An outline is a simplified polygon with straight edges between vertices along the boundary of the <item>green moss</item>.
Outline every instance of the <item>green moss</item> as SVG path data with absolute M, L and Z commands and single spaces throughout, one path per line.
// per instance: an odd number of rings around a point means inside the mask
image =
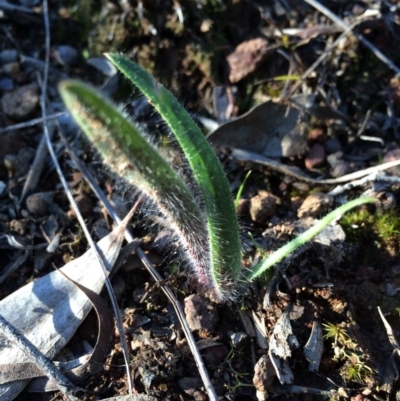
M 369 213 L 366 209 L 361 209 L 359 210 L 354 210 L 343 216 L 341 220 L 341 224 L 343 228 L 349 236 L 351 238 L 356 239 L 357 233 L 357 229 L 360 227 L 370 227 L 378 237 L 384 242 L 392 241 L 400 239 L 400 212 L 396 209 L 390 209 L 390 210 L 373 214 Z

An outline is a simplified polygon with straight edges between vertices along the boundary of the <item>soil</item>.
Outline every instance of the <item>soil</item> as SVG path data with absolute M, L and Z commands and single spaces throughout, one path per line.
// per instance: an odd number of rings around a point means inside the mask
M 327 194 L 338 185 L 317 184 L 256 163 L 239 161 L 231 156 L 229 139 L 216 150 L 231 182 L 234 197 L 242 184 L 244 189 L 237 208 L 241 226 L 244 265 L 249 265 L 291 240 L 315 218 L 321 217 L 345 200 L 353 199 L 370 189 L 384 204 L 365 207 L 344 217 L 327 245 L 314 241 L 277 266 L 229 303 L 217 305 L 202 290 L 180 262 L 179 254 L 164 231 L 152 224 L 159 217 L 150 208 L 142 208 L 133 220 L 133 230 L 146 253 L 181 302 L 220 400 L 257 400 L 267 393 L 276 400 L 333 398 L 399 400 L 398 362 L 378 310 L 379 306 L 395 336 L 400 342 L 400 273 L 399 250 L 400 228 L 398 167 L 386 172 L 394 181 L 374 181 L 347 190 L 337 197 Z M 188 0 L 176 1 L 80 1 L 50 1 L 51 52 L 48 91 L 48 114 L 65 110 L 56 89 L 60 79 L 77 78 L 103 89 L 143 128 L 151 139 L 160 143 L 170 134 L 152 107 L 121 78 L 118 83 L 102 71 L 110 66 L 97 59 L 106 51 L 122 51 L 148 70 L 180 100 L 207 132 L 206 118 L 220 124 L 246 113 L 254 106 L 280 96 L 287 100 L 292 95 L 314 96 L 311 107 L 298 106 L 302 113 L 295 129 L 302 142 L 290 143 L 296 152 L 274 155 L 281 165 L 295 167 L 314 180 L 334 178 L 399 157 L 400 82 L 394 71 L 351 35 L 345 36 L 307 78 L 300 77 L 342 33 L 334 23 L 303 1 Z M 65 195 L 50 157 L 46 156 L 43 167 L 32 169 L 36 179 L 22 196 L 43 132 L 42 125 L 27 124 L 41 115 L 39 101 L 45 51 L 45 33 L 40 2 L 22 0 L 17 4 L 26 8 L 5 9 L 0 21 L 0 128 L 10 128 L 1 134 L 0 157 L 0 275 L 13 263 L 17 266 L 0 284 L 0 301 L 26 284 L 81 256 L 87 249 L 87 243 Z M 173 309 L 134 252 L 111 279 L 124 317 L 136 392 L 164 400 L 207 400 L 207 394 Z M 360 1 L 328 1 L 323 4 L 349 24 L 360 19 L 353 31 L 364 36 L 395 64 L 400 65 L 399 7 L 396 2 Z M 96 153 L 69 118 L 63 116 L 62 127 L 73 150 L 78 154 L 121 214 L 126 214 L 137 194 L 102 165 Z M 53 141 L 61 167 L 94 239 L 99 240 L 111 231 L 110 219 L 76 167 L 55 129 Z M 101 395 L 80 394 L 80 400 L 93 400 L 127 394 L 127 384 L 121 348 L 114 331 L 102 371 L 85 379 L 79 386 Z M 93 345 L 97 333 L 95 313 L 90 313 L 66 348 L 70 354 L 84 339 Z M 42 248 L 25 250 L 8 243 L 4 235 L 9 235 L 25 246 L 47 243 L 60 232 L 60 244 L 52 254 Z M 290 352 L 286 359 L 282 357 L 279 381 L 267 350 L 276 342 Z M 65 396 L 59 392 L 32 394 L 23 391 L 15 400 L 62 400 Z M 275 329 L 288 322 L 297 341 Z M 268 113 L 261 125 L 277 124 Z M 294 379 L 281 383 L 289 367 Z M 17 123 L 27 123 L 18 129 L 11 128 Z M 240 127 L 232 135 L 242 135 Z

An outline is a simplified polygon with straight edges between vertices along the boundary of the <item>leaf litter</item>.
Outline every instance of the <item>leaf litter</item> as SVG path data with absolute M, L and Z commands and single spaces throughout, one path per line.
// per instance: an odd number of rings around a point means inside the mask
M 45 355 L 51 359 L 67 344 L 92 307 L 92 303 L 88 296 L 89 291 L 99 293 L 104 286 L 104 277 L 94 256 L 94 250 L 88 250 L 85 254 L 62 267 L 60 272 L 56 270 L 19 289 L 0 302 L 1 316 L 14 326 Z M 119 225 L 110 234 L 98 242 L 97 246 L 104 258 L 106 267 L 110 273 L 119 253 L 130 216 Z M 1 341 L 3 345 L 0 351 L 0 360 L 15 364 L 19 364 L 30 361 L 25 354 L 14 345 L 7 344 L 3 337 Z M 13 382 L 2 384 L 0 388 L 0 394 L 4 400 L 12 400 L 28 384 L 29 380 L 14 380 Z

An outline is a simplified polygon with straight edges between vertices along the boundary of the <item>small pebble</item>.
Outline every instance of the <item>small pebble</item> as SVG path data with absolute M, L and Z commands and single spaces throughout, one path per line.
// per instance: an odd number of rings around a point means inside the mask
M 307 197 L 302 204 L 298 210 L 297 215 L 300 218 L 311 216 L 314 217 L 318 216 L 325 212 L 332 207 L 333 203 L 333 198 L 330 196 L 319 192 L 315 192 Z
M 218 320 L 218 316 L 217 311 L 210 303 L 198 295 L 194 294 L 184 299 L 185 308 L 184 308 L 187 321 L 191 330 L 205 330 L 209 332 L 213 332 L 216 324 Z
M 194 395 L 195 391 L 202 387 L 202 380 L 198 377 L 182 377 L 184 378 L 178 380 L 178 384 L 179 386 L 186 394 L 190 395 Z
M 35 84 L 26 85 L 19 88 L 11 92 L 4 94 L 2 100 L 2 105 L 4 113 L 9 117 L 17 121 L 22 121 L 30 117 L 34 112 L 38 106 L 39 102 L 38 85 L 34 83 Z
M 308 135 L 308 140 L 314 142 L 320 142 L 318 143 L 324 142 L 325 134 L 324 130 L 321 128 L 315 128 L 311 130 L 310 131 Z
M 86 218 L 90 217 L 92 215 L 94 206 L 92 199 L 87 195 L 83 194 L 79 195 L 74 198 L 77 204 L 79 210 L 83 217 Z M 70 212 L 74 215 L 75 214 L 71 208 Z
M 12 62 L 14 63 L 8 63 L 2 66 L 4 67 L 1 68 L 1 72 L 6 75 L 10 77 L 15 79 L 18 78 L 18 77 L 20 73 L 20 64 L 16 62 Z
M 252 220 L 259 223 L 263 222 L 268 218 L 274 215 L 276 210 L 276 206 L 280 203 L 280 199 L 274 195 L 269 192 L 264 190 L 260 190 L 257 195 L 251 198 L 250 205 L 250 215 Z
M 29 212 L 36 217 L 42 217 L 47 215 L 51 212 L 49 210 L 49 206 L 53 201 L 53 196 L 49 193 L 42 192 L 30 195 L 26 200 L 26 206 Z
M 18 53 L 16 50 L 12 49 L 6 49 L 0 52 L 0 64 L 4 64 L 3 65 L 8 63 L 15 62 L 18 60 Z
M 195 391 L 193 395 L 193 397 L 195 400 L 196 401 L 204 401 L 208 400 L 208 397 L 203 392 L 199 391 Z
M 10 221 L 9 226 L 10 231 L 18 234 L 19 235 L 23 236 L 27 233 L 29 226 L 30 223 L 28 219 L 22 219 L 16 220 L 18 219 L 14 219 Z
M 79 53 L 76 49 L 71 46 L 67 45 L 61 45 L 54 47 L 52 50 L 52 56 L 60 65 L 70 67 L 76 65 L 81 59 L 81 57 Z
M 321 167 L 325 164 L 326 154 L 325 156 L 325 151 L 323 146 L 319 144 L 314 144 L 309 151 L 305 159 L 305 166 L 308 170 L 312 170 L 316 168 Z
M 400 149 L 395 149 L 386 153 L 383 158 L 383 163 L 394 161 L 400 159 Z M 387 171 L 393 175 L 398 176 L 400 176 L 400 166 L 398 166 L 385 170 Z
M 254 370 L 253 384 L 258 391 L 263 392 L 267 392 L 270 390 L 274 380 L 276 376 L 276 373 L 271 361 L 270 360 L 269 356 L 264 354 L 261 357 L 255 365 Z

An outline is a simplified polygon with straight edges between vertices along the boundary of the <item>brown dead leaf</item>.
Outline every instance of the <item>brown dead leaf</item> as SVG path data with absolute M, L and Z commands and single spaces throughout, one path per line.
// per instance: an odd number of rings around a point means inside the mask
M 243 42 L 236 47 L 234 51 L 227 56 L 227 60 L 230 70 L 229 79 L 231 83 L 236 83 L 257 69 L 261 63 L 265 60 L 266 56 L 276 49 L 271 47 L 270 48 L 268 41 L 264 38 L 260 37 Z

